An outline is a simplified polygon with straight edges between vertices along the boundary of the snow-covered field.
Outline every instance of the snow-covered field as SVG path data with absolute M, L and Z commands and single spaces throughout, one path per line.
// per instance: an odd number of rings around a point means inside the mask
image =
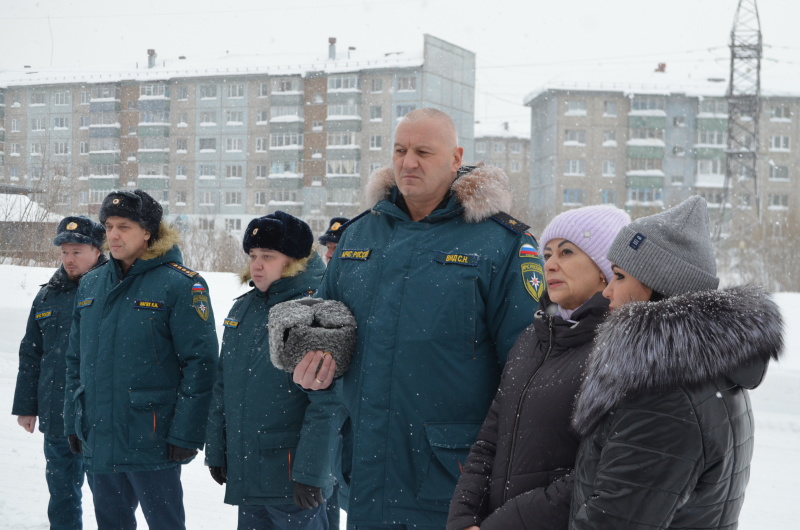
M 782 293 L 775 296 L 782 309 L 787 327 L 787 343 L 783 361 L 772 366 L 764 384 L 750 395 L 756 412 L 756 446 L 747 498 L 740 520 L 741 530 L 793 530 L 797 527 L 796 504 L 800 481 L 800 327 L 800 293 Z M 41 433 L 27 434 L 10 414 L 18 363 L 18 346 L 23 334 L 30 305 L 40 285 L 48 280 L 54 270 L 1 265 L 0 282 L 4 292 L 0 300 L 0 401 L 6 412 L 5 418 L 0 417 L 0 529 L 47 529 L 48 525 L 46 512 L 48 497 L 44 474 L 43 439 Z M 188 529 L 216 530 L 236 527 L 236 509 L 223 503 L 223 489 L 210 478 L 201 456 L 182 470 Z M 222 333 L 221 323 L 236 296 L 245 291 L 234 274 L 206 273 L 220 337 Z M 95 528 L 91 492 L 84 486 L 84 528 Z M 147 528 L 145 521 L 140 517 L 140 528 Z

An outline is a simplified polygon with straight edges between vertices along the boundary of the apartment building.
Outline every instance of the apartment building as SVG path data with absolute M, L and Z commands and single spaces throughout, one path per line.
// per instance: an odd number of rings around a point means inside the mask
M 644 82 L 622 82 L 616 78 L 549 85 L 528 95 L 524 102 L 531 110 L 531 157 L 529 198 L 532 210 L 546 212 L 545 220 L 567 209 L 585 205 L 607 203 L 626 209 L 636 218 L 676 204 L 692 194 L 699 194 L 708 201 L 713 223 L 719 217 L 725 182 L 728 110 L 725 95 L 727 85 L 724 79 L 714 78 L 689 83 L 655 72 Z M 797 186 L 800 172 L 800 89 L 772 87 L 762 91 L 756 175 L 740 175 L 739 179 L 756 178 L 763 221 L 771 224 L 778 236 L 791 210 L 800 208 L 800 193 Z M 738 210 L 757 208 L 753 197 L 735 190 L 723 208 L 726 221 Z
M 475 124 L 475 162 L 480 162 L 501 168 L 508 176 L 513 193 L 514 203 L 509 213 L 529 224 L 532 213 L 528 207 L 530 134 L 529 130 L 516 130 L 506 122 L 495 124 L 479 123 Z
M 169 220 L 206 229 L 242 230 L 251 218 L 280 209 L 307 220 L 316 234 L 326 229 L 328 218 L 339 215 L 351 217 L 364 210 L 362 190 L 372 170 L 390 163 L 394 129 L 399 119 L 415 108 L 436 107 L 452 115 L 468 154 L 473 148 L 475 53 L 425 34 L 420 50 L 376 55 L 337 52 L 335 39 L 329 39 L 327 59 L 297 65 L 269 63 L 258 57 L 195 61 L 183 58 L 160 62 L 154 50 L 149 50 L 147 68 L 113 71 L 45 71 L 4 72 L 0 74 L 0 115 L 3 121 L 0 185 L 32 187 L 34 199 L 55 212 L 96 215 L 103 197 L 113 189 L 141 187 L 160 201 Z

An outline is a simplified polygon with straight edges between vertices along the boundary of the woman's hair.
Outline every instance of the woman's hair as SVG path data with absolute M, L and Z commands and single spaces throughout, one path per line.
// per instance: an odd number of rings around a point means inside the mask
M 298 259 L 294 258 L 290 258 L 290 259 L 281 275 L 281 278 L 287 278 L 296 276 L 305 271 L 309 262 L 312 258 L 315 251 L 312 248 L 311 254 L 303 258 Z

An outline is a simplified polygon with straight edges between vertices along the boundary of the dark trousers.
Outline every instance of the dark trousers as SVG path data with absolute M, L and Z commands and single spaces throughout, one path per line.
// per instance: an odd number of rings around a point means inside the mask
M 48 516 L 51 530 L 81 530 L 82 526 L 81 488 L 84 481 L 84 469 L 82 455 L 76 455 L 71 452 L 67 437 L 44 435 L 44 453 L 46 461 L 46 479 L 50 496 L 48 507 Z
M 304 510 L 292 504 L 287 505 L 239 506 L 238 513 L 238 523 L 237 530 L 328 530 L 328 523 L 325 511 L 325 504 L 309 510 Z
M 442 530 L 444 527 L 421 525 L 392 524 L 386 525 L 370 525 L 372 524 L 364 525 L 359 524 L 357 525 L 350 525 L 348 522 L 347 528 L 350 530 Z
M 132 530 L 136 528 L 135 511 L 139 503 L 150 530 L 185 530 L 185 515 L 182 496 L 182 485 L 180 479 L 180 465 L 169 469 L 150 471 L 87 474 L 92 488 L 98 530 Z

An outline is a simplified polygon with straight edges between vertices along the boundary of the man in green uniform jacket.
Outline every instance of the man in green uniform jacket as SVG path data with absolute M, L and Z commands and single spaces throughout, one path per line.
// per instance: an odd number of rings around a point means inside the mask
M 81 487 L 84 481 L 84 469 L 82 457 L 71 452 L 68 440 L 64 433 L 64 388 L 67 350 L 77 289 L 81 277 L 90 270 L 108 261 L 101 249 L 105 236 L 105 228 L 85 216 L 67 216 L 59 223 L 53 244 L 61 247 L 62 264 L 47 284 L 43 285 L 33 302 L 25 334 L 19 348 L 19 366 L 12 413 L 18 416 L 18 423 L 29 432 L 33 433 L 38 416 L 40 430 L 44 435 L 44 452 L 46 460 L 46 477 L 50 498 L 48 506 L 48 518 L 53 529 L 82 529 Z
M 92 487 L 98 528 L 135 529 L 135 508 L 140 502 L 150 529 L 183 529 L 185 524 L 179 463 L 190 460 L 202 448 L 218 351 L 218 344 L 206 281 L 183 265 L 176 231 L 161 221 L 162 206 L 142 190 L 113 192 L 103 200 L 99 216 L 105 226 L 112 260 L 85 276 L 79 287 L 67 359 L 65 430 L 75 451 L 82 451 Z
M 543 290 L 542 267 L 535 241 L 525 225 L 502 212 L 512 205 L 506 174 L 494 167 L 460 168 L 462 156 L 452 119 L 437 109 L 418 109 L 402 119 L 395 132 L 393 167 L 373 173 L 366 193 L 373 208 L 348 223 L 318 292 L 320 298 L 344 301 L 355 317 L 358 325 L 356 351 L 349 369 L 335 385 L 350 416 L 342 431 L 344 438 L 342 497 L 347 496 L 348 528 L 404 528 L 408 526 L 444 528 L 450 501 L 460 472 L 494 396 L 506 357 L 517 336 L 531 323 Z M 298 366 L 293 379 L 307 389 L 324 389 L 332 382 L 331 358 L 312 351 Z M 315 369 L 320 358 L 324 360 L 318 373 Z

